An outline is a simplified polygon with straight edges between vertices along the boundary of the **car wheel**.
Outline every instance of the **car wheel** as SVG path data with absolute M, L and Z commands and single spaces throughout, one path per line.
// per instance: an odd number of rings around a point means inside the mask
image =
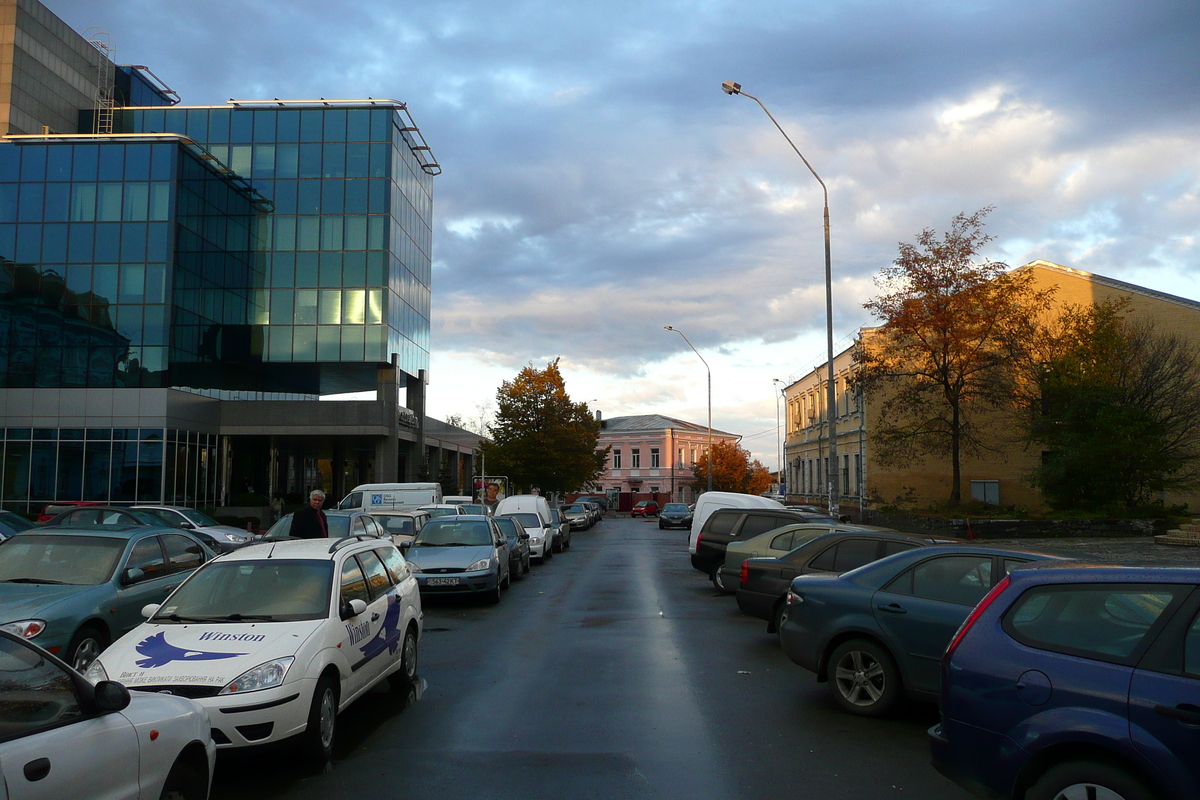
M 1056 765 L 1043 774 L 1026 793 L 1027 800 L 1151 800 L 1155 795 L 1139 780 L 1121 768 L 1094 761 L 1073 761 Z
M 725 584 L 722 568 L 723 564 L 717 564 L 710 570 L 710 580 L 716 589 L 721 592 L 728 592 L 730 591 Z
M 659 530 L 663 530 L 665 526 L 663 524 L 661 520 L 659 520 L 658 526 Z
M 774 632 L 778 636 L 781 630 L 784 616 L 786 612 L 786 602 L 780 600 L 775 608 L 772 617 L 772 625 L 768 633 Z
M 418 659 L 418 643 L 415 629 L 410 625 L 405 634 L 401 648 L 401 669 L 389 675 L 389 683 L 392 688 L 405 691 L 415 680 L 417 675 Z
M 495 588 L 487 593 L 487 602 L 494 605 L 499 604 L 502 598 L 502 590 L 500 582 L 498 580 Z
M 830 692 L 835 702 L 844 710 L 863 716 L 878 716 L 887 712 L 896 703 L 901 690 L 899 673 L 894 661 L 886 649 L 875 643 L 864 639 L 856 639 L 841 643 L 830 657 L 828 683 Z
M 567 536 L 563 543 L 563 549 L 569 549 L 571 545 L 570 536 L 569 531 Z
M 523 562 L 519 559 L 515 562 L 515 566 L 511 561 L 509 570 L 510 576 L 510 581 L 517 581 L 523 579 Z
M 563 549 L 563 545 L 561 537 L 555 537 L 552 542 L 552 552 L 556 554 L 561 553 Z
M 338 706 L 338 688 L 335 680 L 326 675 L 318 682 L 311 702 L 307 725 L 304 734 L 304 748 L 310 757 L 316 760 L 322 765 L 330 759 L 332 752 Z
M 552 542 L 547 542 L 543 549 L 543 562 L 551 560 L 554 551 L 553 549 Z
M 160 800 L 205 800 L 207 793 L 207 776 L 199 774 L 194 767 L 184 761 L 177 761 L 171 768 L 160 794 Z
M 531 573 L 532 560 L 529 554 L 526 554 L 524 561 L 524 571 L 527 575 L 530 571 Z
M 77 631 L 68 645 L 66 661 L 72 665 L 78 672 L 85 673 L 90 665 L 106 647 L 108 643 L 107 636 L 100 630 L 90 625 L 82 627 Z
M 505 576 L 502 581 L 499 582 L 501 590 L 505 590 L 511 587 L 511 569 L 506 572 Z

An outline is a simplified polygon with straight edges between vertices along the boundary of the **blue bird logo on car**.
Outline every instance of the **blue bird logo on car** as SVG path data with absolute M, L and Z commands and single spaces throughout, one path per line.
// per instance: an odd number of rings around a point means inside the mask
M 365 661 L 375 657 L 388 648 L 393 655 L 398 651 L 400 634 L 398 628 L 401 616 L 400 597 L 396 594 L 390 594 L 388 600 L 388 604 L 383 623 L 378 633 L 360 648 Z
M 147 668 L 154 668 L 164 666 L 175 661 L 200 661 L 224 659 L 246 655 L 246 653 L 212 652 L 186 649 L 172 645 L 165 640 L 165 633 L 160 632 L 138 643 L 135 648 L 137 652 L 147 657 L 136 662 L 138 667 Z

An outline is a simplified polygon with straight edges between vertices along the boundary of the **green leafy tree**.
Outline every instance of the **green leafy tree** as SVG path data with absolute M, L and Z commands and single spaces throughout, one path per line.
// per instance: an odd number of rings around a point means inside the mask
M 1025 398 L 1029 439 L 1044 448 L 1043 461 L 1031 477 L 1052 508 L 1094 511 L 1140 508 L 1152 503 L 1159 493 L 1195 485 L 1200 477 L 1200 358 L 1195 349 L 1176 337 L 1157 334 L 1151 322 L 1133 320 L 1127 301 L 1111 301 L 1092 306 L 1070 306 L 1040 333 L 1036 356 L 1028 362 Z
M 713 490 L 718 491 L 760 494 L 768 490 L 774 482 L 770 472 L 758 459 L 751 460 L 749 451 L 742 448 L 734 441 L 717 440 L 712 447 Z M 708 487 L 709 453 L 702 453 L 693 468 L 694 480 L 691 486 L 698 492 L 706 491 Z
M 882 293 L 864 306 L 884 323 L 878 328 L 866 330 L 855 345 L 856 385 L 874 402 L 879 416 L 871 439 L 880 462 L 902 466 L 932 456 L 949 457 L 952 472 L 949 504 L 961 503 L 961 461 L 964 454 L 989 449 L 977 420 L 980 413 L 1011 406 L 1011 363 L 1032 342 L 1037 314 L 1049 304 L 1050 290 L 1036 290 L 1031 273 L 1009 272 L 1005 263 L 976 258 L 991 238 L 981 230 L 990 207 L 970 215 L 958 214 L 942 238 L 931 228 L 920 232 L 915 243 L 900 243 L 898 258 L 875 279 Z
M 592 486 L 603 473 L 609 449 L 597 450 L 599 423 L 591 414 L 586 403 L 573 403 L 567 393 L 557 358 L 541 371 L 530 365 L 522 369 L 515 379 L 503 383 L 496 395 L 498 411 L 489 429 L 491 440 L 481 443 L 489 474 L 508 475 L 514 487 L 540 489 L 544 494 L 571 491 Z

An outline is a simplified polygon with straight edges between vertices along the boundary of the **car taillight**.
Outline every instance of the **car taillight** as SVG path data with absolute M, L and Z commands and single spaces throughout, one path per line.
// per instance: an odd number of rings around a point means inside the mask
M 943 655 L 942 661 L 944 662 L 951 658 L 952 654 L 974 624 L 994 601 L 1010 584 L 1010 576 L 1005 576 L 979 603 L 972 611 L 960 627 Z
M 702 537 L 702 533 L 698 533 L 696 539 L 696 547 L 698 551 L 701 541 Z
M 748 560 L 744 560 L 741 565 L 740 580 L 740 584 L 747 584 L 749 576 Z

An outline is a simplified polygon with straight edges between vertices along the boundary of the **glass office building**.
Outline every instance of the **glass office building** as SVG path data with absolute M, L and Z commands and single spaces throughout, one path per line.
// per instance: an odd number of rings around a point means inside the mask
M 314 487 L 336 495 L 358 482 L 416 479 L 422 466 L 425 377 L 429 362 L 432 177 L 440 171 L 405 106 L 392 100 L 231 102 L 224 106 L 186 107 L 144 67 L 109 66 L 115 109 L 79 108 L 77 128 L 29 134 L 10 126 L 0 149 L 0 505 L 27 513 L 53 501 L 163 502 L 205 506 L 236 505 L 238 496 L 299 495 Z M 40 22 L 42 39 L 75 34 Z M 321 403 L 321 398 L 352 393 L 357 400 Z M 80 53 L 79 41 L 57 49 Z

